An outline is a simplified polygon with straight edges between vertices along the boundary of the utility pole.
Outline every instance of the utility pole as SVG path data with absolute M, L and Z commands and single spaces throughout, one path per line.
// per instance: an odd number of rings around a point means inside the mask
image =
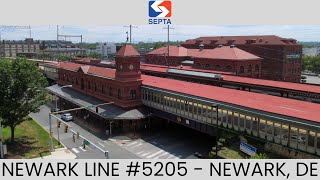
M 59 50 L 59 25 L 57 25 L 57 61 L 59 62 L 58 58 L 59 54 L 58 56 Z
M 170 50 L 169 46 L 170 44 L 170 29 L 174 29 L 175 28 L 170 28 L 170 25 L 169 25 L 165 28 L 162 29 L 167 29 L 167 49 L 168 53 L 167 54 L 167 58 L 169 58 L 169 54 Z M 167 64 L 169 67 L 168 61 Z
M 129 40 L 130 45 L 132 42 L 132 28 L 139 28 L 136 26 L 128 25 L 130 26 L 123 26 L 125 27 L 129 27 L 129 37 L 130 35 Z

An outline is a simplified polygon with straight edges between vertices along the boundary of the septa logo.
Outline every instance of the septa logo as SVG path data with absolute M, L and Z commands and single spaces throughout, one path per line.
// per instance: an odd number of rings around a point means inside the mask
M 165 0 L 158 0 L 154 1 L 149 1 L 149 17 L 167 17 L 165 18 L 171 17 L 171 1 Z

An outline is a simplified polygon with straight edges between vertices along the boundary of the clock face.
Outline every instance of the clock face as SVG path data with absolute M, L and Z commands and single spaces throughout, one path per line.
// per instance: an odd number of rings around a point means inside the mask
M 132 70 L 133 70 L 134 66 L 131 64 L 130 63 L 129 69 Z

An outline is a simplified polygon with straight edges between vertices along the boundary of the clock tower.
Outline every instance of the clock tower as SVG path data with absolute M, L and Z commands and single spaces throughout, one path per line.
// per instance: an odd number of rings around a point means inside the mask
M 116 79 L 124 81 L 137 79 L 141 79 L 140 64 L 140 55 L 138 51 L 130 44 L 125 44 L 117 53 L 115 58 L 116 66 Z
M 140 55 L 136 49 L 130 44 L 125 44 L 117 53 L 115 59 L 116 64 L 115 81 L 117 96 L 118 105 L 119 103 L 122 108 L 129 109 L 140 107 L 142 105 L 141 98 L 141 88 L 142 82 L 140 68 Z

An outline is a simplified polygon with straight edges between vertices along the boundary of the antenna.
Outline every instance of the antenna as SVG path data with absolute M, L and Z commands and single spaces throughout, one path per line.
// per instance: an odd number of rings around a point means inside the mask
M 129 32 L 130 36 L 129 41 L 130 45 L 132 42 L 132 28 L 139 28 L 136 26 L 128 25 L 130 26 L 123 26 L 125 27 L 129 27 Z

